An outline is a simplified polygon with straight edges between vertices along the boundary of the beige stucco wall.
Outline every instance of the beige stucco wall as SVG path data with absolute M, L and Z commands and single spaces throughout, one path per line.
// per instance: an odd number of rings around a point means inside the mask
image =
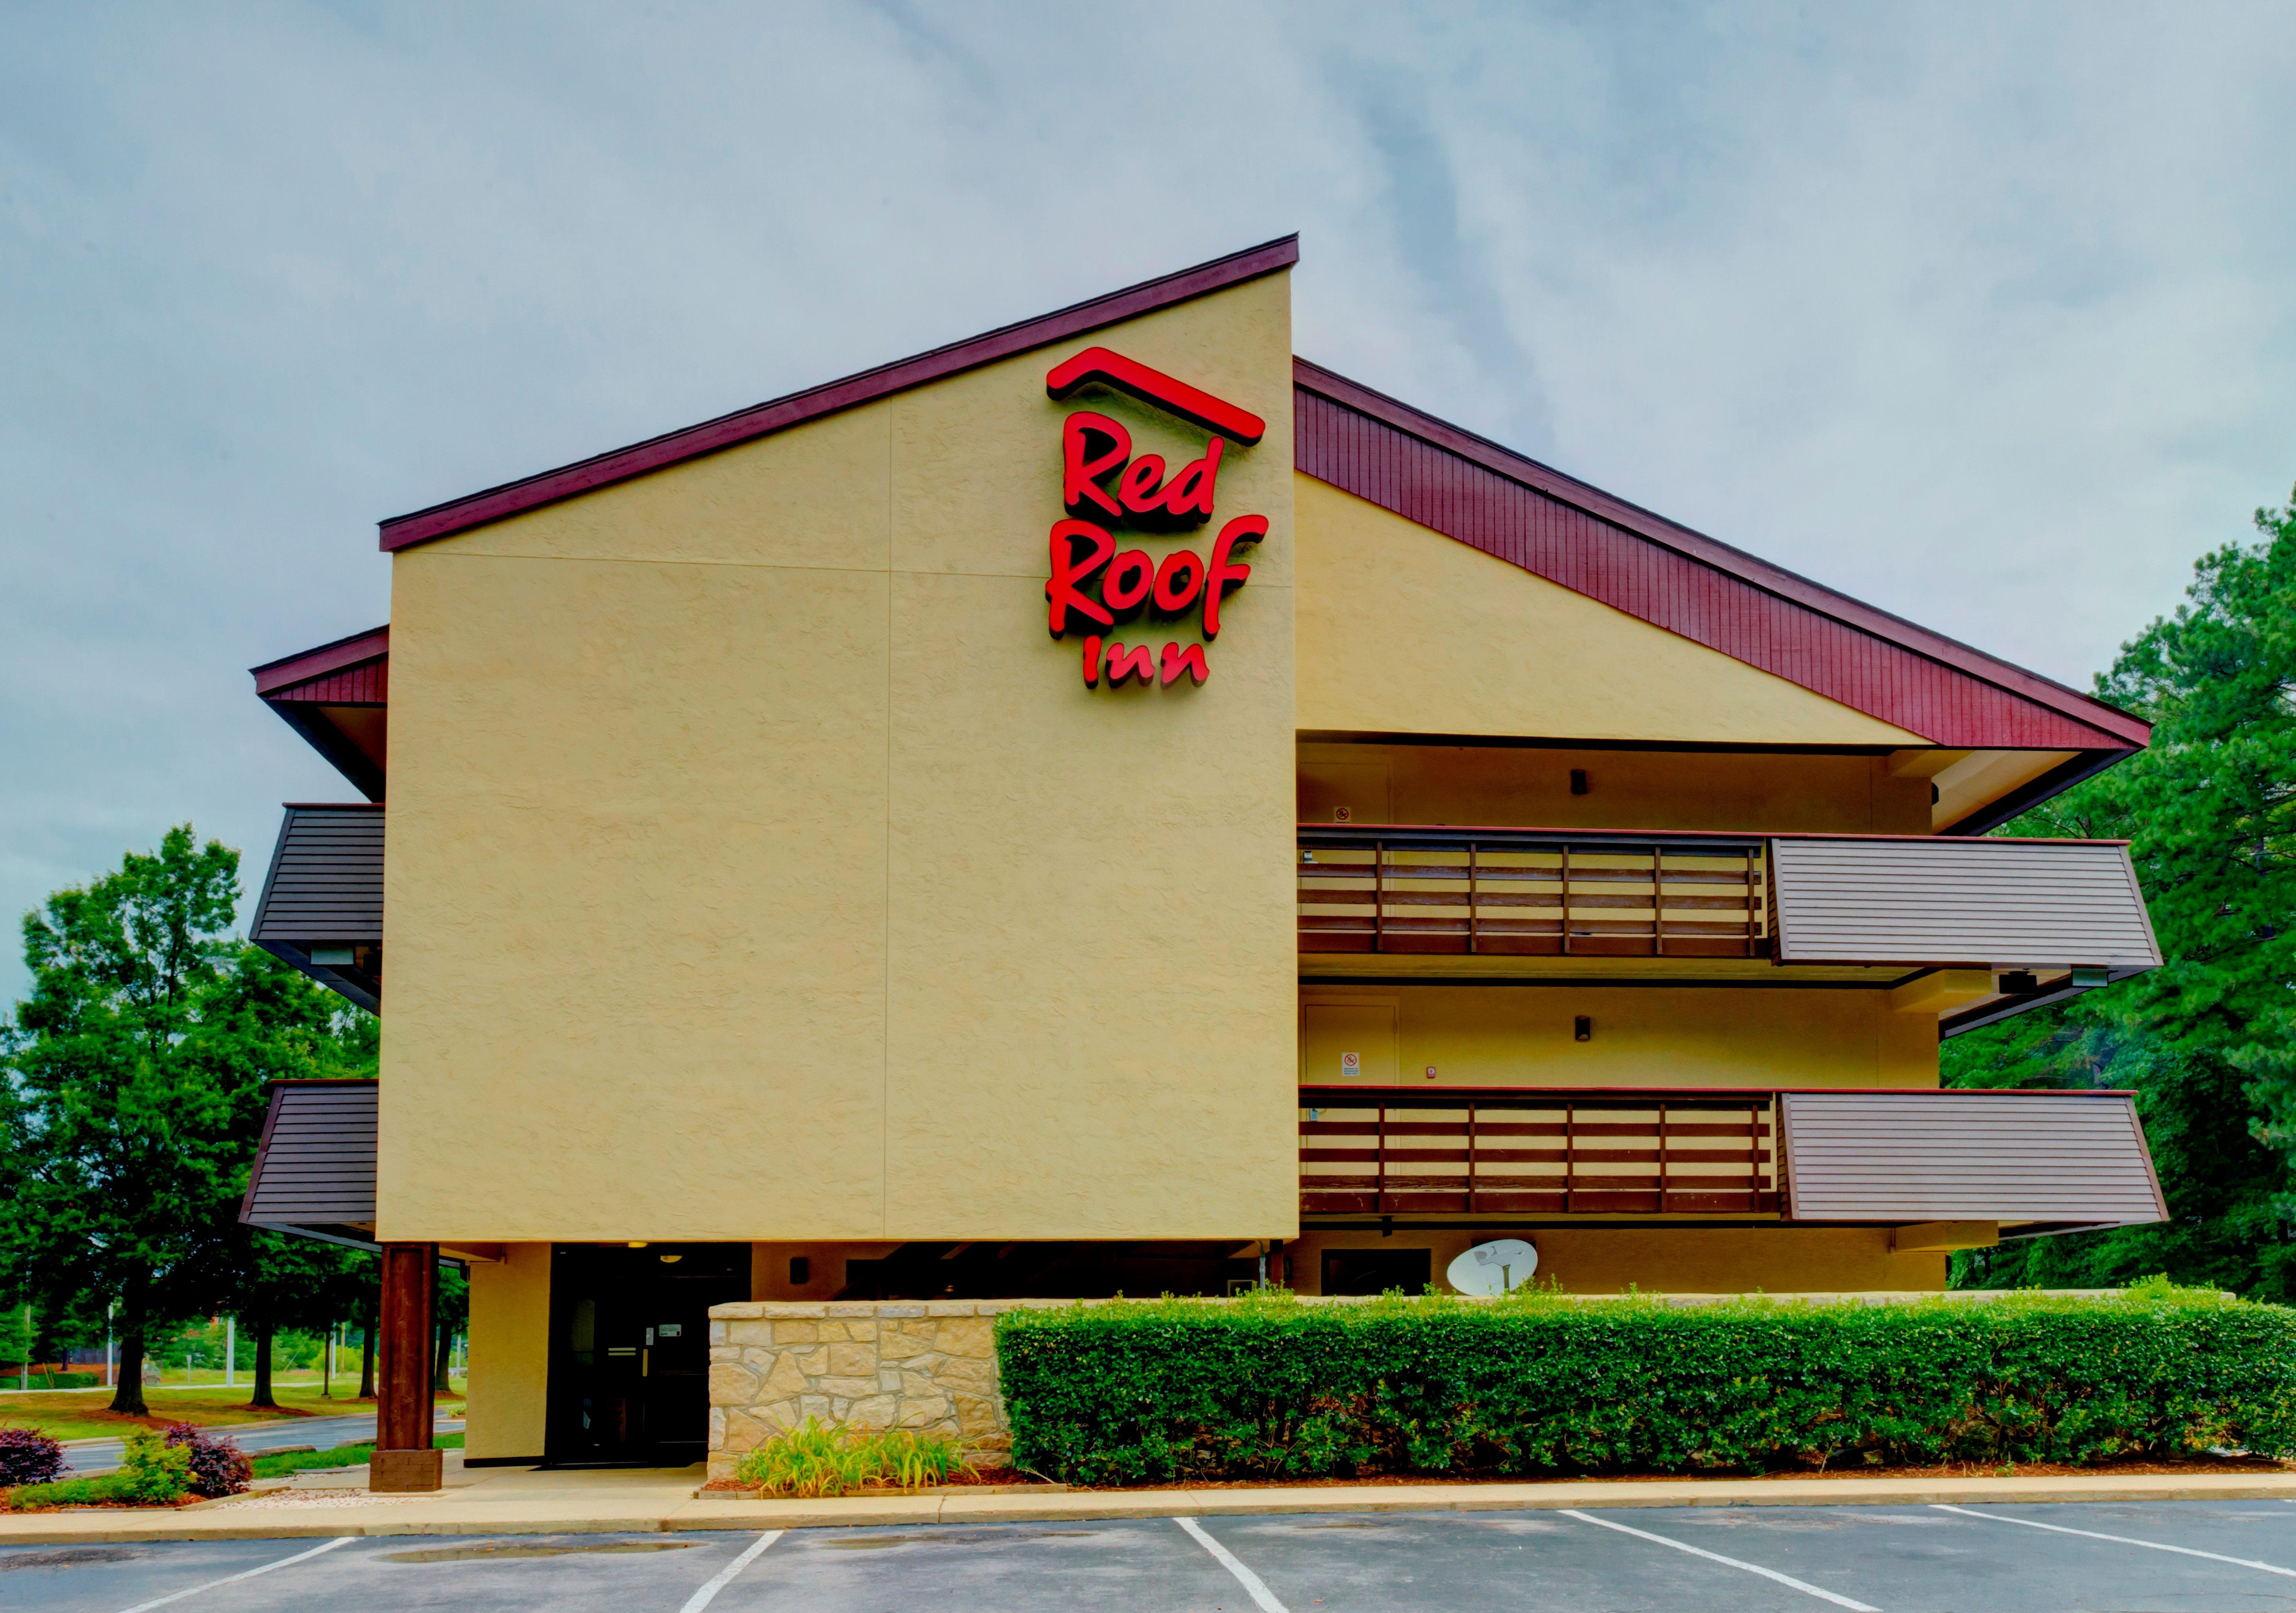
M 392 778 L 386 884 L 393 973 L 383 1042 L 379 1234 L 388 1240 L 750 1240 L 1282 1236 L 1295 1224 L 1292 1110 L 1296 1005 L 1290 864 L 1293 782 L 1292 422 L 1288 282 L 1278 274 L 644 478 L 397 554 L 394 560 Z M 1254 512 L 1271 520 L 1247 586 L 1229 599 L 1205 687 L 1091 692 L 1043 626 L 1046 532 L 1059 513 L 1059 422 L 1072 405 L 1115 414 L 1177 465 L 1202 438 L 1120 397 L 1052 404 L 1042 381 L 1052 363 L 1092 342 L 1107 344 L 1265 415 L 1266 440 L 1225 456 L 1216 521 Z M 1144 546 L 1209 548 L 1211 529 Z
M 507 1245 L 501 1261 L 474 1262 L 469 1266 L 470 1350 L 465 1446 L 466 1458 L 538 1458 L 545 1451 L 551 1249 L 545 1242 Z
M 1939 1078 L 1936 1015 L 1895 1011 L 1885 990 L 1540 986 L 1302 987 L 1300 1078 L 1303 1083 L 1338 1084 L 1343 1051 L 1362 1054 L 1362 1084 L 1440 1088 L 1459 1085 L 1825 1087 L 1829 1086 L 1935 1087 Z M 1574 1020 L 1582 1014 L 1592 1019 L 1590 1040 L 1577 1042 Z
M 1295 495 L 1300 527 L 1298 646 L 1299 726 L 1301 730 L 1772 744 L 1926 744 L 1915 735 L 1589 599 L 1302 474 Z
M 1655 751 L 1559 748 L 1311 742 L 1299 746 L 1297 807 L 1301 822 L 1329 823 L 1343 806 L 1355 823 L 1763 832 L 1928 834 L 1932 827 L 1927 778 L 1891 775 L 1889 755 Z M 1632 684 L 1645 675 L 1641 662 L 1630 659 L 1606 669 L 1606 676 Z M 1587 793 L 1570 793 L 1572 772 L 1586 774 Z M 1718 656 L 1724 666 L 1751 671 Z

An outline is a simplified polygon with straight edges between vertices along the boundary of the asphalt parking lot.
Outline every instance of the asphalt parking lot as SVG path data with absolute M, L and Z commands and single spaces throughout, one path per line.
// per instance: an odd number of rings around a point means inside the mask
M 1723 1508 L 1237 1518 L 660 1535 L 381 1538 L 0 1547 L 0 1608 L 62 1613 L 244 1610 L 549 1609 L 557 1613 L 914 1613 L 916 1609 L 1049 1610 L 1104 1608 L 1178 1613 L 1460 1613 L 1548 1609 L 1573 1613 L 1869 1609 L 1888 1613 L 2157 1613 L 2296 1607 L 2296 1504 L 2258 1502 L 2107 1505 Z

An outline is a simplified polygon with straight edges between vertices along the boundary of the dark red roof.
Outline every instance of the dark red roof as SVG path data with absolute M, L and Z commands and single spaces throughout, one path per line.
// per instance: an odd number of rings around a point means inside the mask
M 1295 360 L 1295 462 L 1299 471 L 1595 600 L 1949 748 L 2128 751 L 2148 742 L 2148 724 L 2068 687 L 1859 602 L 1642 509 L 1304 360 Z
M 380 523 L 381 549 L 388 552 L 439 537 L 734 445 L 1245 282 L 1291 266 L 1299 258 L 1295 234 L 1115 292 L 569 465 Z
M 326 703 L 375 703 L 383 700 L 390 629 L 387 624 L 250 668 L 258 696 L 271 700 L 290 700 Z M 351 691 L 369 688 L 373 693 L 357 693 Z

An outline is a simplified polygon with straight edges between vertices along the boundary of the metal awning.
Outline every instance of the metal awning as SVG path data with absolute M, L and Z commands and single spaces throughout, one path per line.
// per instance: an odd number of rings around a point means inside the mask
M 375 1248 L 379 1082 L 367 1080 L 285 1080 L 274 1083 L 262 1138 L 238 1219 L 242 1223 L 365 1248 Z
M 2090 968 L 2113 980 L 2161 966 L 2161 960 L 2126 845 L 2120 842 L 1892 837 L 1775 837 L 1768 844 L 1777 963 L 1892 963 L 2033 970 Z
M 378 802 L 323 805 L 289 805 L 250 934 L 250 940 L 369 1011 L 381 1011 L 385 809 Z
M 1866 1091 L 1782 1092 L 1778 1103 L 1786 1218 L 1798 1223 L 1898 1224 L 1978 1220 L 2002 1223 L 2005 1236 L 2162 1221 L 2169 1217 L 2131 1094 L 2119 1092 Z

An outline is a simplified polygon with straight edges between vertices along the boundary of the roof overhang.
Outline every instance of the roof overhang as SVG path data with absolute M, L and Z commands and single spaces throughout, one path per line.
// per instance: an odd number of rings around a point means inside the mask
M 389 627 L 387 624 L 250 668 L 258 696 L 371 801 L 384 799 L 387 766 Z

